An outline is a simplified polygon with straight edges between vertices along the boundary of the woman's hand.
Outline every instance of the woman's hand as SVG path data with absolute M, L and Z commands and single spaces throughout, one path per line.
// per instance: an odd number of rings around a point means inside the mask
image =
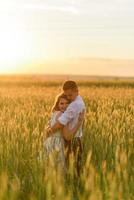
M 46 130 L 46 137 L 48 137 L 52 135 L 52 130 L 50 126 L 48 126 Z
M 78 125 L 81 126 L 83 124 L 85 116 L 85 111 L 84 110 L 80 113 L 79 114 L 78 121 Z

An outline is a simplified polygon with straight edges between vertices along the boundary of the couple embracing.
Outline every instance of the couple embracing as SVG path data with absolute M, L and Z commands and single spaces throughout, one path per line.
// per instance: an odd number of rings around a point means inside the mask
M 63 85 L 63 93 L 61 94 L 56 97 L 55 103 L 52 109 L 52 114 L 50 122 L 50 125 L 47 131 L 47 137 L 44 143 L 45 152 L 48 157 L 53 154 L 57 163 L 57 166 L 61 169 L 66 169 L 69 164 L 70 156 L 72 156 L 75 170 L 77 174 L 78 175 L 79 175 L 81 167 L 82 145 L 82 141 L 81 141 L 83 133 L 82 132 L 84 118 L 85 106 L 84 102 L 82 98 L 79 94 L 78 88 L 77 84 L 73 81 L 69 80 L 70 81 L 66 81 Z

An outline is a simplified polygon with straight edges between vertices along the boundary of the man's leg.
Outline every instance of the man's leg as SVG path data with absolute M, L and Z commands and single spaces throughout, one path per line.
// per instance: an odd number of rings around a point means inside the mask
M 82 166 L 82 145 L 81 138 L 74 138 L 72 142 L 72 148 L 74 156 L 74 162 L 75 174 L 80 177 L 80 174 Z

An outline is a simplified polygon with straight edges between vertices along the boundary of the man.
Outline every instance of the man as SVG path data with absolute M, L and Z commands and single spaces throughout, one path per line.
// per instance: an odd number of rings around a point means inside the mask
M 64 93 L 67 97 L 70 102 L 71 102 L 64 113 L 58 118 L 58 122 L 52 127 L 50 128 L 49 133 L 52 134 L 58 129 L 64 128 L 64 126 L 68 124 L 70 130 L 74 128 L 78 121 L 80 113 L 83 113 L 81 112 L 85 111 L 85 104 L 82 98 L 79 94 L 78 88 L 77 84 L 73 81 L 69 80 L 70 81 L 66 81 L 63 85 L 63 89 Z M 80 126 L 80 127 L 73 138 L 68 134 L 66 134 L 65 139 L 69 142 L 66 142 L 67 150 L 67 160 L 69 163 L 69 156 L 73 154 L 77 172 L 77 175 L 79 175 L 80 171 L 81 158 L 82 150 L 82 145 L 81 141 L 82 135 L 82 126 Z

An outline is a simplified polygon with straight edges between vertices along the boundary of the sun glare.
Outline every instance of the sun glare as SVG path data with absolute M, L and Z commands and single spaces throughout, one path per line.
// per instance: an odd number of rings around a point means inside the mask
M 33 58 L 35 54 L 35 46 L 33 49 L 33 39 L 30 33 L 29 35 L 28 32 L 20 28 L 19 24 L 23 23 L 18 18 L 13 15 L 13 12 L 17 12 L 11 9 L 14 9 L 12 8 L 3 3 L 3 10 L 4 11 L 0 12 L 0 73 L 10 73 L 21 72 L 22 70 L 20 66 L 24 63 L 28 61 L 31 57 Z
M 12 72 L 15 68 L 17 64 L 21 62 L 23 58 L 25 50 L 24 48 L 23 41 L 21 41 L 21 37 L 20 36 L 18 37 L 19 33 L 18 35 L 17 32 L 13 31 L 9 32 L 5 31 L 6 32 L 1 32 L 0 39 L 0 72 L 3 73 L 8 73 Z

